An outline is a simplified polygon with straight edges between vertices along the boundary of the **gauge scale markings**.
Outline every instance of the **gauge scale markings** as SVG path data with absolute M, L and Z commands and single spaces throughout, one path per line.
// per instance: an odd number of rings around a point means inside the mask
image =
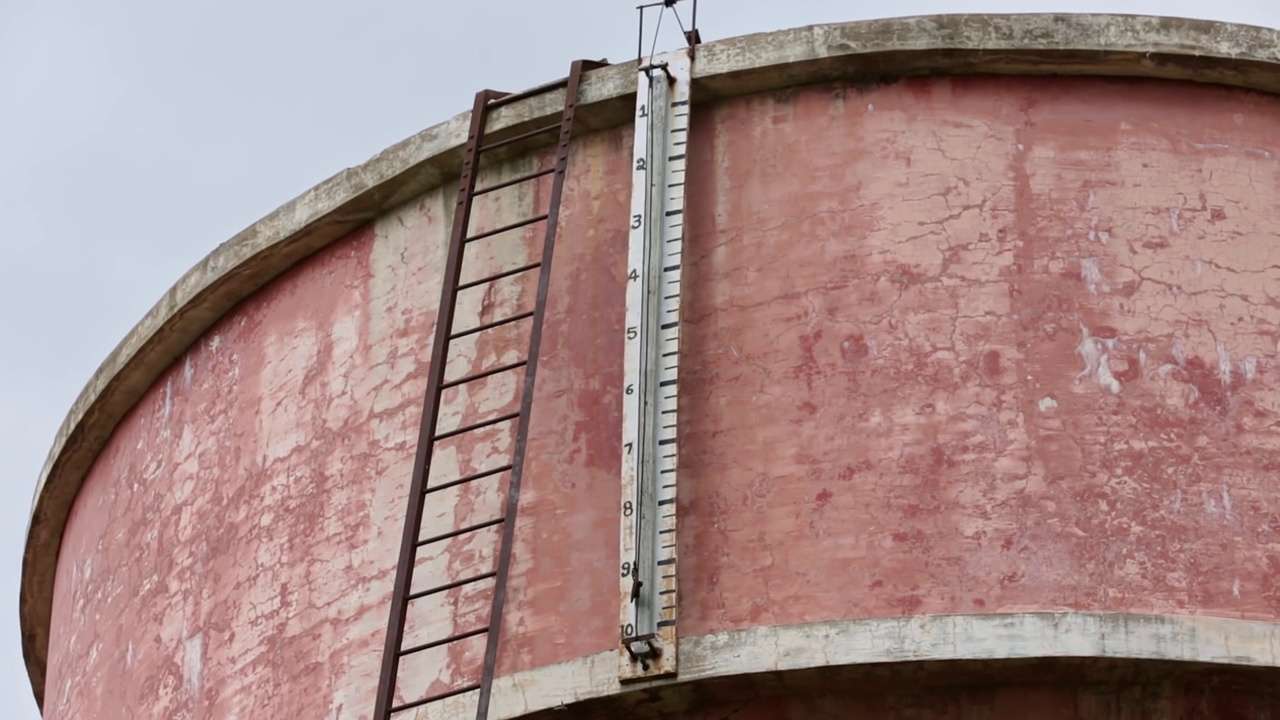
M 676 675 L 677 665 L 677 567 L 678 415 L 680 297 L 684 228 L 690 65 L 688 49 L 654 56 L 638 73 L 634 139 L 632 203 L 627 267 L 621 482 L 624 505 L 620 529 L 620 624 L 619 679 L 624 682 Z

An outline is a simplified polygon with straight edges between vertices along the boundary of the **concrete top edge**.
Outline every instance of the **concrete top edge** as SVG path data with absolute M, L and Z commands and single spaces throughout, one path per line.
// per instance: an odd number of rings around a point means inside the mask
M 457 176 L 469 122 L 469 110 L 393 145 L 361 165 L 338 172 L 223 243 L 176 282 L 107 357 L 79 395 L 57 433 L 38 482 L 27 533 L 19 607 L 26 664 L 36 699 L 42 703 L 56 560 L 66 519 L 83 480 L 117 425 L 159 375 L 232 307 L 308 256 L 395 207 Z M 884 19 L 810 26 L 725 39 L 700 45 L 694 67 L 694 101 L 699 103 L 802 84 L 842 79 L 879 79 L 928 74 L 1047 74 L 1146 77 L 1215 83 L 1280 94 L 1280 31 L 1260 27 L 1187 19 L 1125 15 L 1023 14 L 999 15 L 958 14 Z M 578 130 L 586 132 L 626 123 L 636 84 L 631 61 L 593 71 L 584 78 L 577 117 Z M 563 90 L 507 105 L 491 115 L 491 132 L 518 132 L 532 123 L 552 119 L 563 104 Z

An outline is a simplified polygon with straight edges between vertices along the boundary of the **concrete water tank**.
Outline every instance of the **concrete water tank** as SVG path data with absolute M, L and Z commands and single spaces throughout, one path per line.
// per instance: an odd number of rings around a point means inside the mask
M 705 43 L 697 51 L 689 154 L 680 420 L 680 672 L 674 679 L 618 684 L 619 384 L 635 63 L 619 63 L 586 76 L 562 212 L 491 716 L 574 718 L 1280 718 L 1280 360 L 1280 97 L 1280 33 L 1255 27 L 1128 16 L 962 15 L 817 26 Z M 216 249 L 176 284 L 109 356 L 69 413 L 40 480 L 26 549 L 21 604 L 27 670 L 46 718 L 370 718 L 467 118 L 464 113 L 310 190 Z M 472 655 L 417 666 L 403 682 L 425 688 L 476 672 Z M 545 100 L 512 104 L 497 126 L 555 118 L 560 106 Z M 430 621 L 450 628 L 482 606 L 457 595 Z M 489 561 L 488 550 L 467 545 L 437 561 L 448 569 Z M 509 308 L 519 289 L 466 306 L 481 321 Z M 493 224 L 537 200 L 538 188 L 491 206 Z M 466 497 L 428 508 L 428 522 L 476 510 Z M 465 695 L 420 714 L 423 718 L 469 717 Z M 548 147 L 509 158 L 511 173 L 547 157 Z M 475 444 L 453 458 L 460 468 L 491 451 Z

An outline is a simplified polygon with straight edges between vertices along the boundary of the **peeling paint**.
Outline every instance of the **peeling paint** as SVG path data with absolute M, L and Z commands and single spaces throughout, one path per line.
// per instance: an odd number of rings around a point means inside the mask
M 1086 287 L 1091 293 L 1096 295 L 1100 288 L 1103 292 L 1107 292 L 1111 289 L 1104 282 L 1099 266 L 1099 262 L 1097 258 L 1082 258 L 1080 261 L 1080 276 Z
M 1258 359 L 1251 355 L 1244 358 L 1240 361 L 1240 371 L 1246 382 L 1253 382 L 1257 377 L 1257 365 Z
M 183 642 L 183 678 L 184 688 L 193 700 L 198 700 L 202 689 L 203 661 L 203 637 L 199 633 Z
M 1229 387 L 1231 383 L 1232 373 L 1232 365 L 1229 352 L 1224 342 L 1219 341 L 1215 344 L 1218 357 L 1218 363 L 1219 379 L 1224 387 Z
M 1085 363 L 1084 369 L 1074 377 L 1077 383 L 1086 378 L 1092 378 L 1096 380 L 1099 386 L 1113 394 L 1120 394 L 1123 385 L 1115 378 L 1110 366 L 1110 354 L 1115 348 L 1117 340 L 1113 338 L 1101 338 L 1091 337 L 1088 329 L 1081 326 L 1082 335 L 1080 343 L 1076 346 L 1076 352 Z

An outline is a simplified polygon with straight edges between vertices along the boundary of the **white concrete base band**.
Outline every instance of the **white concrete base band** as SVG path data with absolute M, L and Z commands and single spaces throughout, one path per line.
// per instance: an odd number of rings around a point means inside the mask
M 647 688 L 758 673 L 892 662 L 1058 658 L 1096 658 L 1190 662 L 1259 667 L 1280 667 L 1280 623 L 1191 616 L 1069 612 L 933 616 L 847 620 L 754 628 L 680 639 L 680 676 L 672 680 L 628 684 L 624 689 L 617 681 L 617 652 L 610 651 L 495 679 L 491 709 L 494 718 L 508 718 Z M 417 720 L 470 720 L 475 710 L 475 692 L 420 709 Z

